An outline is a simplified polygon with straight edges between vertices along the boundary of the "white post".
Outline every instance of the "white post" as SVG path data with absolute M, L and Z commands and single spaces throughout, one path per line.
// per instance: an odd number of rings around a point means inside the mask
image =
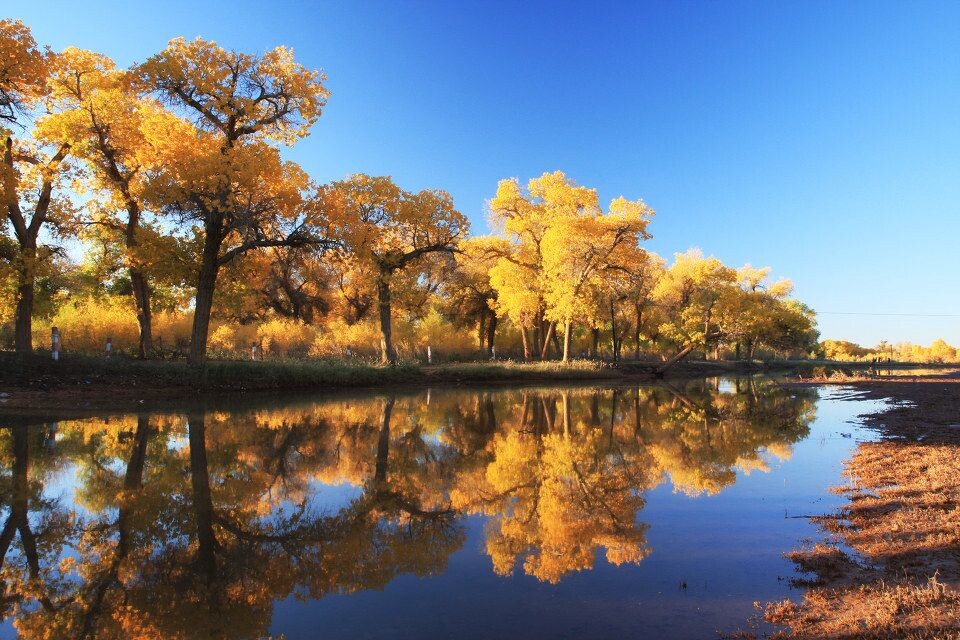
M 251 346 L 251 359 L 255 361 L 256 359 L 257 361 L 257 343 L 253 342 Z
M 112 352 L 112 337 L 107 337 L 106 344 L 106 356 L 109 358 Z
M 51 342 L 52 358 L 55 362 L 59 360 L 60 341 L 60 336 L 59 329 L 54 326 L 51 330 Z
M 495 361 L 496 359 L 496 348 L 494 344 L 491 348 L 492 353 L 492 357 L 491 359 Z
M 427 349 L 427 356 L 428 364 L 432 364 L 432 355 L 431 348 L 428 344 Z

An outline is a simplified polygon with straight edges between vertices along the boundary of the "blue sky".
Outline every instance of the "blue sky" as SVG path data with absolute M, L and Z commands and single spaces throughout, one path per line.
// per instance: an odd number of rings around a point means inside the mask
M 280 44 L 293 46 L 301 63 L 325 69 L 333 96 L 311 136 L 288 153 L 321 182 L 358 172 L 392 175 L 404 188 L 440 187 L 450 191 L 478 234 L 486 231 L 485 203 L 503 177 L 527 178 L 560 168 L 581 184 L 596 187 L 605 201 L 619 195 L 646 200 L 657 212 L 650 248 L 666 256 L 694 245 L 732 264 L 769 265 L 796 283 L 796 295 L 819 311 L 822 335 L 873 344 L 882 339 L 928 342 L 939 336 L 960 344 L 960 266 L 960 2 L 665 2 L 661 3 L 465 2 L 76 2 L 7 0 L 3 14 L 25 20 L 39 41 L 58 49 L 71 45 L 102 51 L 124 65 L 145 59 L 175 36 L 201 36 L 231 48 L 259 52 Z M 930 315 L 835 315 L 839 312 Z

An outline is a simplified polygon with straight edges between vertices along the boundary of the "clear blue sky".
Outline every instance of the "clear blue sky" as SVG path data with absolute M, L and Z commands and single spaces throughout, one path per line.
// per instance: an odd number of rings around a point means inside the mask
M 322 182 L 356 172 L 392 175 L 405 188 L 442 187 L 450 192 L 478 234 L 486 231 L 485 203 L 502 177 L 525 179 L 558 168 L 580 183 L 598 188 L 602 197 L 642 197 L 657 211 L 650 248 L 666 256 L 694 245 L 732 264 L 768 265 L 796 282 L 796 295 L 819 311 L 958 315 L 950 317 L 820 315 L 822 335 L 873 344 L 882 339 L 928 342 L 939 336 L 960 344 L 960 2 L 665 2 L 661 3 L 465 2 L 76 2 L 7 0 L 3 14 L 25 20 L 39 41 L 57 49 L 70 45 L 99 50 L 124 65 L 142 60 L 176 36 L 201 36 L 231 48 L 257 52 L 281 44 L 294 47 L 300 62 L 327 71 L 332 97 L 312 135 L 288 154 Z

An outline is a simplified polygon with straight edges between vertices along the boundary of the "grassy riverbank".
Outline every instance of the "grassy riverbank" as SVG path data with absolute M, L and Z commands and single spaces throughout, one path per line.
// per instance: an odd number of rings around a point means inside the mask
M 124 357 L 98 358 L 79 356 L 63 356 L 58 363 L 41 354 L 26 357 L 0 351 L 0 388 L 7 390 L 36 390 L 52 392 L 73 388 L 85 388 L 93 391 L 107 386 L 119 392 L 156 390 L 221 391 L 299 390 L 318 388 L 374 387 L 401 384 L 533 381 L 600 380 L 624 377 L 624 373 L 602 362 L 590 361 L 521 363 L 512 361 L 455 363 L 434 365 L 401 364 L 396 366 L 386 366 L 358 361 L 326 360 L 275 360 L 261 361 L 213 360 L 196 367 L 183 361 L 161 361 L 139 360 Z
M 841 511 L 816 519 L 823 538 L 788 554 L 810 577 L 809 588 L 802 600 L 771 603 L 765 607 L 765 620 L 787 627 L 778 638 L 960 639 L 960 483 L 960 377 L 949 374 L 881 380 L 851 379 L 837 382 L 866 398 L 896 401 L 880 413 L 865 416 L 865 424 L 878 430 L 882 440 L 859 444 L 845 471 L 850 483 L 836 490 L 849 499 Z
M 111 358 L 64 354 L 58 362 L 53 362 L 47 352 L 24 356 L 9 352 L 0 353 L 0 413 L 13 409 L 72 405 L 77 402 L 107 404 L 113 401 L 133 401 L 181 397 L 207 393 L 303 391 L 450 384 L 518 384 L 544 382 L 647 380 L 657 378 L 660 361 L 626 361 L 615 364 L 594 360 L 519 362 L 507 360 L 445 363 L 430 365 L 410 363 L 387 366 L 356 360 L 319 359 L 250 361 L 244 360 L 211 360 L 201 366 L 193 366 L 181 360 L 154 361 L 115 356 Z M 665 373 L 668 377 L 691 378 L 764 372 L 781 374 L 800 373 L 808 378 L 817 372 L 837 370 L 838 364 L 806 361 L 747 362 L 743 361 L 682 361 Z

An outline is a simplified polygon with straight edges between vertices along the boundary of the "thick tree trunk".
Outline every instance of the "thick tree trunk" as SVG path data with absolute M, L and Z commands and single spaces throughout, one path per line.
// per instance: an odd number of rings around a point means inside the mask
M 17 302 L 15 314 L 15 349 L 17 353 L 32 353 L 33 349 L 32 342 L 32 316 L 34 304 L 34 291 L 37 251 L 35 246 L 20 247 L 20 261 L 18 277 Z
M 528 332 L 528 327 L 521 327 L 520 331 L 522 340 L 523 352 L 524 356 L 524 360 L 530 360 L 530 348 Z
M 478 340 L 478 347 L 479 351 L 483 352 L 485 347 L 486 326 L 487 316 L 486 312 L 481 312 L 478 322 L 478 330 L 477 334 Z
M 392 365 L 396 363 L 396 357 L 393 346 L 392 341 L 391 304 L 391 293 L 389 285 L 389 274 L 381 274 L 377 281 L 378 295 L 378 302 L 381 336 L 381 362 Z
M 498 319 L 495 313 L 491 312 L 487 325 L 487 336 L 486 345 L 487 355 L 491 357 L 493 356 L 493 350 L 495 343 L 495 337 Z
M 153 351 L 152 324 L 152 316 L 149 286 L 145 275 L 138 269 L 131 267 L 129 271 L 134 297 L 139 328 L 139 354 L 141 358 L 145 358 Z
M 592 358 L 598 358 L 599 356 L 600 333 L 600 329 L 594 326 L 591 331 L 592 336 L 591 355 Z
M 563 362 L 569 362 L 570 351 L 571 347 L 572 329 L 572 321 L 568 318 L 565 323 L 564 331 L 563 350 Z
M 189 361 L 194 364 L 199 364 L 205 361 L 212 306 L 219 267 L 219 254 L 222 241 L 219 220 L 213 220 L 206 225 L 206 230 L 201 265 L 196 292 L 194 316 L 191 337 L 191 343 Z

